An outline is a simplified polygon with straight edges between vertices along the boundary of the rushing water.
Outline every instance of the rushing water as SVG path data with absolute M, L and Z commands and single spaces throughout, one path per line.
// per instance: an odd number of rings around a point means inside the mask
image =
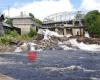
M 100 80 L 100 52 L 93 52 L 78 50 L 66 50 L 68 51 L 60 50 L 54 51 L 42 51 L 37 53 L 38 57 L 36 61 L 34 62 L 30 62 L 27 58 L 27 53 L 1 53 L 0 56 L 0 73 L 10 76 L 16 79 L 17 80 Z

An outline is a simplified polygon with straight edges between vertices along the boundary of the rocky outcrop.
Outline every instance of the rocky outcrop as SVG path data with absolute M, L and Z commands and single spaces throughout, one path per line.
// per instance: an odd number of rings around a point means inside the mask
M 60 49 L 61 49 L 58 45 L 59 42 L 67 41 L 69 39 L 66 37 L 61 37 L 51 36 L 51 38 L 50 39 L 36 40 L 35 42 L 37 45 L 37 49 L 47 49 L 45 50 L 52 49 L 57 49 L 55 50 Z
M 86 44 L 99 44 L 100 46 L 100 38 L 88 38 L 81 37 L 77 38 L 78 43 L 79 42 L 82 42 Z

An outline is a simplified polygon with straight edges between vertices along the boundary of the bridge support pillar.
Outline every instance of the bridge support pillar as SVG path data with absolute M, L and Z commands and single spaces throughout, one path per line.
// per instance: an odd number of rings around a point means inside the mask
M 64 29 L 64 35 L 67 35 L 67 31 L 65 26 Z

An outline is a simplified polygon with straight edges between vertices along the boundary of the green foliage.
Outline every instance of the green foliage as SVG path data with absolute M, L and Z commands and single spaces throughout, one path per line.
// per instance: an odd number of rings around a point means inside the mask
M 6 32 L 6 34 L 2 36 L 0 36 L 0 44 L 4 44 L 7 45 L 12 41 L 16 40 L 21 41 L 33 40 L 37 34 L 36 30 L 32 28 L 31 28 L 29 33 L 20 35 L 14 30 L 15 31 L 10 31 L 10 30 Z
M 32 19 L 33 21 L 40 25 L 42 25 L 43 22 L 40 20 L 34 17 L 35 16 L 31 13 L 29 13 L 29 15 Z
M 34 19 L 34 15 L 31 13 L 29 13 L 29 16 L 33 19 Z
M 18 35 L 17 31 L 13 30 L 15 31 L 9 31 L 7 34 L 13 37 L 17 37 L 19 34 Z
M 100 34 L 100 12 L 96 10 L 92 11 L 91 11 L 86 14 L 84 19 L 88 29 L 88 31 L 93 37 L 94 35 L 99 36 Z
M 29 33 L 29 37 L 35 37 L 33 36 L 37 35 L 37 33 L 35 29 L 31 28 Z
M 41 20 L 37 19 L 34 20 L 39 24 L 42 25 L 43 22 Z
M 30 38 L 28 34 L 24 34 L 17 36 L 16 39 L 21 41 L 25 41 L 30 39 Z
M 7 45 L 8 44 L 11 42 L 11 37 L 6 35 L 2 36 L 4 37 L 0 37 L 0 43 L 3 44 Z

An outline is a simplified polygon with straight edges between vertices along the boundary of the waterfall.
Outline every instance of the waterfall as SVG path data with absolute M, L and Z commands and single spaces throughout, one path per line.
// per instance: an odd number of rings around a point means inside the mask
M 88 32 L 86 30 L 85 35 L 85 37 L 90 38 L 90 36 Z

